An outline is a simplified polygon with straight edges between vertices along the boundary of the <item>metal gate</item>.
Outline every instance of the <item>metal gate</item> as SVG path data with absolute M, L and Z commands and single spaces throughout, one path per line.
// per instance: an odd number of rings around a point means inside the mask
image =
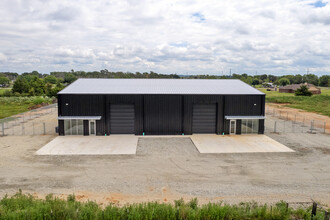
M 135 116 L 134 105 L 132 104 L 111 104 L 110 107 L 110 134 L 134 134 L 135 122 Z
M 194 104 L 193 107 L 193 118 L 192 129 L 192 133 L 216 133 L 216 104 Z

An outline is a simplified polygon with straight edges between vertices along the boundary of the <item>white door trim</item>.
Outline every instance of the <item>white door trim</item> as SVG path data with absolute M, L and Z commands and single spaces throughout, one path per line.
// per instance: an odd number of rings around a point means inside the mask
M 235 135 L 236 133 L 236 120 L 230 120 L 230 125 L 229 134 L 231 135 Z M 234 131 L 232 134 L 231 130 L 232 132 L 232 122 L 234 122 Z
M 89 135 L 94 135 L 92 136 L 96 135 L 96 121 L 94 120 L 89 120 Z M 94 124 L 94 134 L 91 134 L 91 122 L 95 123 Z

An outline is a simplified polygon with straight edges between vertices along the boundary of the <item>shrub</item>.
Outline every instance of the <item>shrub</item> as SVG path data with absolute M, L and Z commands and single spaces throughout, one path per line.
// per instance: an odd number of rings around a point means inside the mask
M 302 85 L 300 88 L 295 91 L 295 95 L 298 96 L 312 96 L 312 94 L 309 90 L 306 85 Z

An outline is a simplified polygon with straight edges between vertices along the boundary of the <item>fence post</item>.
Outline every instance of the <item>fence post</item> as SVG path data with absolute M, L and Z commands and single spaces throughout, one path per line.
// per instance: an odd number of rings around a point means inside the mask
M 311 123 L 311 129 L 310 127 L 311 133 L 314 129 L 314 120 L 312 120 Z
M 295 125 L 293 120 L 292 122 L 292 133 L 295 133 L 295 129 L 294 125 Z
M 311 219 L 313 220 L 313 218 L 316 214 L 317 210 L 317 203 L 315 202 L 313 202 L 312 212 L 311 215 Z
M 2 124 L 2 136 L 5 136 L 4 123 L 3 121 Z
M 324 122 L 324 135 L 326 132 L 326 122 Z
M 43 122 L 43 125 L 44 135 L 46 135 L 46 131 L 45 122 Z
M 285 120 L 283 120 L 283 123 L 284 127 L 283 125 L 284 129 L 283 133 L 285 133 Z
M 276 129 L 277 121 L 275 121 L 274 126 L 274 133 L 276 133 Z
M 24 123 L 22 123 L 22 136 L 25 134 L 24 129 Z

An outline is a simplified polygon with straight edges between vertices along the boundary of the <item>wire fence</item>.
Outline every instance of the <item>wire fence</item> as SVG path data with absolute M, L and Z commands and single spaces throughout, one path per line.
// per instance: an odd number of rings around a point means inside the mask
M 9 117 L 0 120 L 0 136 L 14 136 L 35 135 L 45 135 L 56 134 L 57 118 L 56 120 L 57 112 L 57 104 L 54 104 L 46 106 L 26 112 Z
M 270 107 L 266 107 L 266 115 L 267 117 L 265 121 L 265 132 L 278 133 L 317 133 L 330 134 L 330 123 L 325 120 L 316 120 L 303 114 L 295 113 L 288 111 L 284 109 L 278 109 Z
M 57 104 L 53 104 L 2 119 L 0 119 L 0 136 L 12 136 L 35 135 L 51 135 L 56 134 L 56 128 L 58 124 L 57 117 Z M 319 120 L 315 120 L 314 118 L 306 117 L 304 114 L 294 113 L 285 110 L 269 107 L 266 107 L 265 133 L 319 133 L 330 134 L 330 122 Z

